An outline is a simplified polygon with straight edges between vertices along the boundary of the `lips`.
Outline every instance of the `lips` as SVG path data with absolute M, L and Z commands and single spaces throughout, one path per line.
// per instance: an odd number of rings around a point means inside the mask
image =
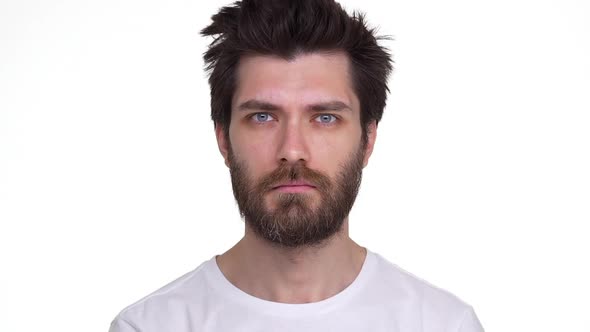
M 272 189 L 273 192 L 283 193 L 294 194 L 301 193 L 305 193 L 315 189 L 315 187 L 311 185 L 307 184 L 299 184 L 285 183 L 287 184 L 280 185 Z
M 287 182 L 279 184 L 273 187 L 273 189 L 286 188 L 296 188 L 300 187 L 303 188 L 307 187 L 311 188 L 315 188 L 316 187 L 312 184 L 308 182 L 302 181 L 290 181 L 292 182 Z

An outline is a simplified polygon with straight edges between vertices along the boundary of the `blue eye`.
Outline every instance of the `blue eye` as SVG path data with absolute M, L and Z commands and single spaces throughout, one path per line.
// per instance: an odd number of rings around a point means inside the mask
M 257 122 L 266 122 L 271 121 L 272 117 L 269 113 L 257 113 L 252 116 L 252 118 Z
M 328 114 L 321 114 L 315 118 L 316 122 L 319 122 L 323 124 L 330 124 L 336 121 L 337 119 L 334 115 Z

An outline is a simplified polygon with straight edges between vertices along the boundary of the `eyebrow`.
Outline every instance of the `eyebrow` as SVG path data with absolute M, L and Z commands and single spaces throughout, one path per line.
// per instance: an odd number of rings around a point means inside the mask
M 352 111 L 352 108 L 347 104 L 341 101 L 335 100 L 336 101 L 321 102 L 312 104 L 306 107 L 308 110 L 316 112 L 327 111 L 341 111 L 345 110 Z M 237 107 L 239 111 L 252 110 L 273 111 L 277 111 L 282 110 L 280 106 L 267 102 L 255 99 L 251 99 L 241 104 Z
M 280 110 L 280 107 L 271 103 L 253 99 L 252 99 L 242 103 L 238 106 L 238 110 L 242 111 L 243 110 L 256 110 L 271 111 L 275 111 Z

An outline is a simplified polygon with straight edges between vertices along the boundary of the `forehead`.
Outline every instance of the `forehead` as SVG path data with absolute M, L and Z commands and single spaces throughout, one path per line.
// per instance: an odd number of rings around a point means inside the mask
M 232 106 L 249 99 L 257 99 L 279 104 L 310 103 L 339 100 L 358 109 L 358 100 L 353 90 L 350 75 L 350 66 L 348 57 L 344 53 L 337 52 L 333 53 L 311 53 L 298 55 L 292 59 L 286 59 L 276 56 L 256 55 L 246 56 L 240 59 L 237 71 L 236 88 L 232 102 Z

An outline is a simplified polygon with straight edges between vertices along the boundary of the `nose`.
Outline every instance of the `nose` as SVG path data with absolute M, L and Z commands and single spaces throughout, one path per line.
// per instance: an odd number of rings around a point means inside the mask
M 281 129 L 281 133 L 279 135 L 277 160 L 281 163 L 288 162 L 288 163 L 309 162 L 310 155 L 303 127 L 295 121 L 287 121 Z

